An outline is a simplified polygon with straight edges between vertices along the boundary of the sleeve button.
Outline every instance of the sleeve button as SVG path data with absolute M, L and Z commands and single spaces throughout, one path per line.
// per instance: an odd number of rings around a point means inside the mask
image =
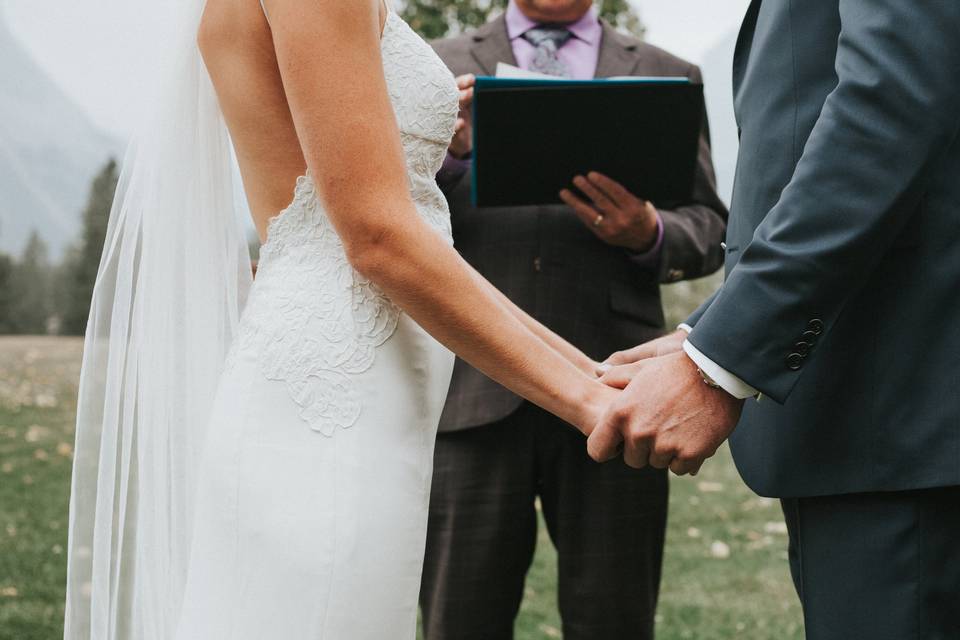
M 821 335 L 824 329 L 824 324 L 822 320 L 814 318 L 816 319 L 811 319 L 808 323 L 808 330 L 812 332 L 817 336 Z
M 809 353 L 811 348 L 811 343 L 801 341 L 797 343 L 794 347 L 794 352 L 802 357 L 806 357 Z
M 787 358 L 786 363 L 788 368 L 793 371 L 797 371 L 801 368 L 803 361 L 803 356 L 799 353 L 791 353 Z

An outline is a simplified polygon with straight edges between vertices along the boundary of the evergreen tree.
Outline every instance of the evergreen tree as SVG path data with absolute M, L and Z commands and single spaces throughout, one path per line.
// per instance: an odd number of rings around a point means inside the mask
M 83 228 L 80 246 L 68 253 L 61 270 L 60 301 L 59 307 L 62 312 L 61 333 L 79 335 L 85 331 L 93 289 L 103 249 L 110 214 L 118 182 L 117 162 L 110 160 L 93 181 L 87 205 L 83 214 Z
M 427 39 L 434 39 L 462 32 L 482 25 L 506 7 L 508 0 L 407 0 L 401 13 L 414 29 Z M 644 29 L 639 16 L 628 0 L 596 0 L 601 16 L 616 27 L 642 38 Z
M 598 3 L 601 7 L 600 12 L 601 16 L 617 28 L 642 39 L 645 34 L 645 27 L 638 12 L 631 4 L 629 0 L 602 0 Z
M 20 260 L 14 265 L 10 275 L 10 329 L 12 333 L 29 334 L 47 334 L 47 324 L 52 314 L 51 280 L 52 270 L 49 262 L 47 246 L 35 229 L 31 234 Z
M 0 335 L 13 333 L 15 329 L 13 322 L 13 274 L 15 266 L 11 257 L 5 254 L 0 254 Z

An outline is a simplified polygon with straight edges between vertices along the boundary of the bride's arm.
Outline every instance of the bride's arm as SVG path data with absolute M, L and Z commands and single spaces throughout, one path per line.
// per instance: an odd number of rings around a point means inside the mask
M 520 321 L 537 336 L 580 370 L 592 377 L 596 376 L 597 369 L 600 364 L 585 354 L 578 348 L 533 318 L 494 286 L 484 279 L 484 283 L 490 292 L 494 296 Z M 478 273 L 477 276 L 482 279 L 482 275 Z M 472 266 L 468 267 L 473 270 Z
M 268 4 L 280 72 L 300 141 L 324 205 L 343 240 L 352 265 L 378 285 L 418 323 L 457 354 L 499 382 L 588 433 L 615 392 L 598 382 L 531 330 L 481 276 L 471 269 L 453 248 L 420 218 L 411 200 L 400 138 L 383 74 L 380 46 L 379 0 L 270 0 Z

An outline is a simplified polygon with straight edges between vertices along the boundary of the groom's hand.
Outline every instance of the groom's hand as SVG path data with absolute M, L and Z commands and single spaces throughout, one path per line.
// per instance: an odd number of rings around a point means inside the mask
M 669 468 L 678 475 L 689 473 L 695 474 L 706 459 L 712 456 L 736 426 L 744 402 L 705 383 L 696 366 L 683 351 L 641 361 L 633 378 L 622 393 L 609 407 L 588 440 L 588 452 L 599 463 L 616 457 L 622 444 L 624 460 L 629 466 L 640 468 L 649 465 L 659 468 Z

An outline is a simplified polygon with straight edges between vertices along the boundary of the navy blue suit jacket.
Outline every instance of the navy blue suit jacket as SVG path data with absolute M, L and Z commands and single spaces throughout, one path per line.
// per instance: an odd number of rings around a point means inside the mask
M 806 496 L 960 485 L 960 75 L 960 1 L 905 2 L 901 0 L 753 0 L 739 37 L 734 64 L 735 109 L 742 138 L 727 238 L 726 280 L 719 292 L 690 317 L 690 341 L 707 356 L 766 395 L 762 402 L 749 401 L 730 443 L 743 479 L 760 494 L 776 496 Z

